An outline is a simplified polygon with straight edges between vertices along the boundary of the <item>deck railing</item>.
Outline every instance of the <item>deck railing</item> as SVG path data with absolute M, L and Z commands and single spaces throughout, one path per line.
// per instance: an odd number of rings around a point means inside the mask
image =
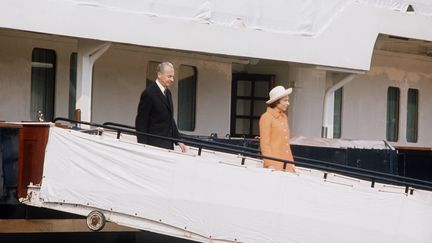
M 95 128 L 102 128 L 112 130 L 117 133 L 117 138 L 120 138 L 120 134 L 140 135 L 177 142 L 181 142 L 198 148 L 198 155 L 201 155 L 203 149 L 214 150 L 239 155 L 243 158 L 241 162 L 243 165 L 247 157 L 258 159 L 269 159 L 283 163 L 284 170 L 288 164 L 293 164 L 297 166 L 302 166 L 313 169 L 324 171 L 324 179 L 326 179 L 329 172 L 342 174 L 370 181 L 371 183 L 371 187 L 375 187 L 375 183 L 385 183 L 397 185 L 405 187 L 405 193 L 413 194 L 415 188 L 420 189 L 428 190 L 432 191 L 432 182 L 375 171 L 360 168 L 337 164 L 319 160 L 300 157 L 294 157 L 302 161 L 291 161 L 278 158 L 261 155 L 258 150 L 241 146 L 211 141 L 204 141 L 194 138 L 195 139 L 182 138 L 180 139 L 160 136 L 148 133 L 136 131 L 134 127 L 117 123 L 109 122 L 102 124 L 71 120 L 66 118 L 59 117 L 54 119 L 54 122 L 64 121 L 76 126 L 80 124 L 91 126 Z

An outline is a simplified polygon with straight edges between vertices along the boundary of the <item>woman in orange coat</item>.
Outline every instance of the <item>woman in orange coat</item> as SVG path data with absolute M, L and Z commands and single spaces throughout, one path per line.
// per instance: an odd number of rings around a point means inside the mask
M 285 113 L 289 105 L 289 95 L 292 91 L 292 88 L 286 89 L 282 86 L 277 86 L 271 90 L 269 94 L 270 98 L 266 103 L 268 106 L 266 112 L 261 117 L 259 122 L 260 134 L 260 146 L 262 154 L 266 156 L 278 158 L 286 160 L 293 161 L 293 157 L 290 146 L 290 132 L 288 124 L 288 118 Z M 283 170 L 283 164 L 284 163 L 272 160 L 264 159 L 264 168 L 271 168 L 277 170 Z M 292 164 L 287 164 L 286 171 L 295 173 L 295 166 Z

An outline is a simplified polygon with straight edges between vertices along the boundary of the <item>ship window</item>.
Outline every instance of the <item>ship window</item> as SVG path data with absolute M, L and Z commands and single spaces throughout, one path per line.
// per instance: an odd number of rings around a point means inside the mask
M 334 96 L 334 106 L 333 133 L 333 138 L 341 138 L 341 134 L 342 116 L 342 104 L 343 92 L 343 88 L 339 88 L 339 89 L 335 91 Z
M 52 121 L 54 116 L 55 81 L 56 59 L 56 54 L 54 50 L 44 49 L 38 48 L 34 48 L 32 52 L 31 86 L 31 108 L 30 115 L 32 120 L 38 120 L 42 113 L 44 121 Z
M 68 114 L 70 119 L 76 119 L 75 115 L 76 103 L 76 92 L 77 72 L 77 52 L 76 54 L 75 52 L 71 54 L 70 59 L 70 70 L 69 89 L 69 110 Z
M 399 117 L 399 108 L 400 92 L 399 88 L 395 87 L 389 87 L 387 93 L 387 112 L 386 133 L 386 140 L 396 142 L 398 139 Z
M 407 111 L 407 127 L 406 136 L 407 142 L 417 143 L 418 133 L 418 89 L 408 89 Z
M 231 136 L 235 136 L 254 137 L 259 135 L 259 118 L 266 110 L 266 105 L 265 101 L 268 100 L 268 94 L 273 82 L 275 75 L 247 74 L 233 74 L 232 85 L 231 126 Z
M 149 62 L 147 66 L 147 70 L 146 87 L 147 87 L 153 82 L 157 79 L 157 66 L 158 66 L 160 62 L 150 61 Z
M 193 66 L 181 65 L 179 69 L 178 94 L 178 126 L 180 130 L 185 131 L 194 131 L 195 129 L 196 106 L 197 76 L 197 69 Z

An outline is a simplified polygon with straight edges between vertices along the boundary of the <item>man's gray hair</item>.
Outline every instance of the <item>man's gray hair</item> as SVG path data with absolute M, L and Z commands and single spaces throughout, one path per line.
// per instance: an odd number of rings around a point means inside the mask
M 168 67 L 174 68 L 172 63 L 168 62 L 163 62 L 159 64 L 158 63 L 157 70 L 158 74 L 160 72 L 164 72 L 167 68 Z

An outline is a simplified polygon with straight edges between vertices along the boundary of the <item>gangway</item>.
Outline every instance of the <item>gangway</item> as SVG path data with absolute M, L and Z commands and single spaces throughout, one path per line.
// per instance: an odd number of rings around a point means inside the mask
M 95 231 L 101 230 L 107 221 L 134 228 L 201 242 L 366 242 L 430 242 L 432 234 L 428 227 L 432 222 L 432 183 L 425 181 L 314 160 L 297 162 L 263 156 L 248 149 L 214 143 L 168 138 L 138 132 L 131 128 L 74 121 L 59 117 L 56 122 L 65 122 L 70 125 L 57 125 L 51 123 L 23 125 L 20 135 L 19 183 L 18 194 L 22 203 L 87 216 L 88 227 Z M 137 134 L 188 143 L 191 147 L 187 154 L 136 143 L 132 138 Z M 295 163 L 297 168 L 296 174 L 262 168 L 262 158 L 273 159 L 285 164 Z M 79 124 L 90 126 L 90 129 L 80 129 Z M 29 146 L 29 142 L 40 147 Z M 25 138 L 31 133 L 32 139 Z

